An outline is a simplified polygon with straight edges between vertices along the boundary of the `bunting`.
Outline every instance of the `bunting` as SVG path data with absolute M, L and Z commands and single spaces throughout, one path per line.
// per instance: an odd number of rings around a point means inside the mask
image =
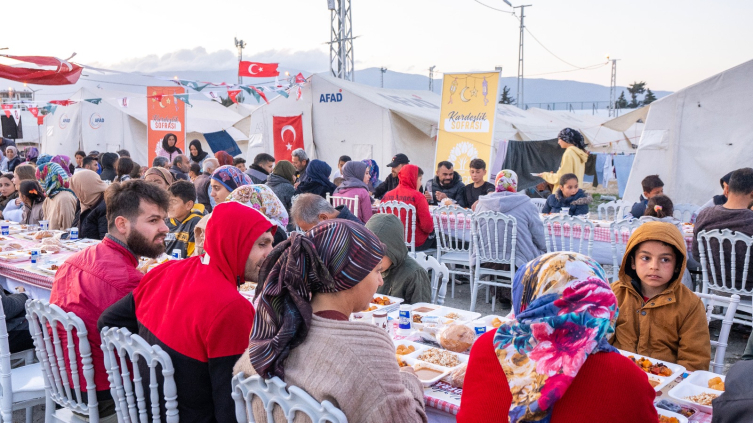
M 5 113 L 6 117 L 10 118 L 11 116 L 11 110 L 13 109 L 13 105 L 11 104 L 2 104 L 2 108 Z
M 39 115 L 39 111 L 38 107 L 34 106 L 30 106 L 26 108 L 28 109 L 28 110 L 34 117 L 38 117 Z
M 187 105 L 191 107 L 193 107 L 189 101 L 189 95 L 187 94 L 175 94 L 174 96 L 176 99 L 181 101 Z
M 91 99 L 84 99 L 84 101 L 89 102 L 93 104 L 97 105 L 103 100 L 100 98 L 95 98 Z
M 229 97 L 233 102 L 237 104 L 238 102 L 237 97 L 241 92 L 241 90 L 228 90 L 227 92 Z

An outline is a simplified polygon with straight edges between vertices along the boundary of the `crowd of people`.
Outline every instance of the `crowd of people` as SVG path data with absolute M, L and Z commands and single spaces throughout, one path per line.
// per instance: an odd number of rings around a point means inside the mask
M 423 170 L 399 153 L 386 165 L 392 172 L 381 182 L 377 162 L 340 157 L 336 170 L 298 148 L 283 160 L 262 152 L 248 163 L 223 151 L 210 155 L 197 139 L 190 142 L 187 156 L 178 146 L 175 134 L 166 135 L 150 168 L 134 163 L 127 151 L 75 153 L 75 160 L 7 147 L 0 178 L 0 204 L 4 219 L 33 224 L 48 219 L 51 229 L 79 228 L 80 236 L 103 241 L 69 257 L 55 275 L 50 302 L 82 318 L 91 344 L 100 417 L 112 415 L 115 409 L 100 347 L 100 331 L 106 327 L 124 327 L 167 352 L 174 365 L 181 421 L 236 421 L 230 382 L 234 374 L 277 376 L 320 400 L 329 399 L 353 422 L 426 422 L 423 388 L 410 367 L 398 367 L 389 335 L 369 323 L 349 322 L 349 315 L 366 309 L 375 293 L 403 298 L 406 304 L 432 301 L 431 283 L 427 273 L 408 252 L 404 238 L 405 217 L 371 212 L 373 201 L 399 201 L 416 207 L 415 246 L 418 251 L 436 248 L 437 236 L 429 206 L 453 204 L 479 212 L 499 212 L 517 219 L 516 271 L 510 295 L 514 321 L 479 337 L 471 349 L 458 421 L 609 421 L 614 422 L 657 421 L 653 389 L 636 365 L 616 352 L 618 348 L 684 366 L 687 370 L 707 370 L 711 359 L 709 332 L 703 303 L 682 281 L 688 270 L 697 270 L 697 248 L 688 256 L 680 222 L 672 217 L 673 205 L 656 174 L 643 180 L 643 194 L 631 212 L 645 221 L 630 237 L 617 280 L 610 283 L 602 267 L 591 258 L 575 253 L 545 253 L 544 228 L 532 199 L 518 191 L 517 173 L 505 168 L 488 182 L 486 164 L 481 158 L 470 161 L 471 182 L 465 185 L 451 162 L 440 161 L 433 177 L 423 185 Z M 726 228 L 753 235 L 753 169 L 744 167 L 722 178 L 723 195 L 714 197 L 697 216 L 695 231 Z M 560 145 L 566 149 L 560 170 L 541 175 L 554 186 L 544 212 L 586 215 L 591 198 L 581 187 L 584 144 L 581 134 L 566 128 L 560 135 Z M 29 348 L 28 324 L 22 316 L 25 295 L 2 293 L 12 352 Z M 141 258 L 156 259 L 166 253 L 176 257 L 146 273 Z M 328 195 L 358 199 L 356 210 L 330 204 Z M 258 284 L 253 305 L 237 291 L 246 281 Z M 265 415 L 260 403 L 253 403 L 254 416 Z M 753 344 L 744 358 L 753 359 Z

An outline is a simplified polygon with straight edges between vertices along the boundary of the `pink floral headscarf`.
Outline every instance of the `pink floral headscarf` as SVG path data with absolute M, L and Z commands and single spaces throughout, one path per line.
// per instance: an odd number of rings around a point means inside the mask
M 517 192 L 518 181 L 518 177 L 515 171 L 505 169 L 500 171 L 497 175 L 495 179 L 495 191 L 498 192 L 506 191 L 511 192 Z
M 549 422 L 554 405 L 565 393 L 589 355 L 598 352 L 618 352 L 607 341 L 613 332 L 618 313 L 617 300 L 611 289 L 605 272 L 597 262 L 582 254 L 557 252 L 543 255 L 518 270 L 513 281 L 513 301 L 516 319 L 499 327 L 494 337 L 496 354 L 507 377 L 513 400 L 509 412 L 509 423 L 526 422 Z

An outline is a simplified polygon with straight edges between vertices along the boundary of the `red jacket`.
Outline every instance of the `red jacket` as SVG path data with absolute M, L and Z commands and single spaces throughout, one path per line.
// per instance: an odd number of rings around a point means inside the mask
M 416 239 L 415 243 L 416 247 L 422 246 L 426 241 L 428 237 L 434 229 L 432 216 L 429 211 L 428 201 L 417 189 L 418 167 L 407 163 L 399 172 L 399 184 L 397 188 L 386 193 L 381 200 L 382 202 L 391 201 L 398 201 L 412 205 L 416 208 L 416 229 L 415 233 Z M 401 214 L 400 218 L 404 226 L 406 225 L 406 216 Z M 408 242 L 411 239 L 410 228 L 408 229 Z
M 106 237 L 102 242 L 77 253 L 68 258 L 60 267 L 55 276 L 49 303 L 57 305 L 67 312 L 72 312 L 82 319 L 87 329 L 95 373 L 95 382 L 97 391 L 106 391 L 109 395 L 109 383 L 103 360 L 100 334 L 97 328 L 97 321 L 104 310 L 128 294 L 137 286 L 143 275 L 137 268 L 138 261 L 130 251 L 113 240 Z M 82 391 L 86 385 L 79 356 L 79 371 Z M 67 344 L 64 337 L 63 343 Z
M 551 423 L 609 422 L 613 423 L 649 423 L 658 422 L 658 416 L 653 404 L 655 392 L 648 382 L 647 375 L 627 358 L 615 353 L 597 353 L 589 356 L 562 398 L 554 404 Z M 461 399 L 461 408 L 457 416 L 457 423 L 496 422 L 507 422 L 512 396 L 505 374 L 499 362 L 493 344 L 494 330 L 481 336 L 472 347 Z

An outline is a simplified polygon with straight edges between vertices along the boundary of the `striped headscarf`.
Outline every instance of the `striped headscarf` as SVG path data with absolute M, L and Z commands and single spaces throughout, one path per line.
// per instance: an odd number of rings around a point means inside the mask
M 48 154 L 43 154 L 38 157 L 36 163 L 38 168 L 39 167 L 40 167 L 52 161 L 53 156 Z
M 71 176 L 70 169 L 70 159 L 68 156 L 64 155 L 57 155 L 53 157 L 52 156 L 51 162 L 59 164 L 66 172 L 70 176 Z M 38 167 L 39 165 L 39 160 L 37 163 Z
M 63 170 L 61 166 L 55 163 L 48 163 L 36 169 L 36 178 L 44 190 L 48 198 L 52 198 L 60 192 L 65 191 L 74 192 L 69 189 L 69 181 L 68 174 Z
M 231 192 L 241 186 L 254 184 L 251 178 L 236 167 L 231 165 L 223 165 L 216 169 L 210 178 L 217 181 L 222 185 L 230 192 Z
M 293 233 L 290 238 L 276 247 L 263 263 L 260 273 L 260 283 L 256 288 L 257 308 L 249 345 L 250 360 L 256 372 L 266 378 L 277 376 L 284 379 L 284 363 L 291 350 L 304 342 L 312 319 L 311 297 L 317 293 L 332 293 L 350 289 L 363 280 L 380 262 L 384 256 L 385 248 L 378 238 L 361 224 L 339 219 L 323 221 L 305 234 Z

